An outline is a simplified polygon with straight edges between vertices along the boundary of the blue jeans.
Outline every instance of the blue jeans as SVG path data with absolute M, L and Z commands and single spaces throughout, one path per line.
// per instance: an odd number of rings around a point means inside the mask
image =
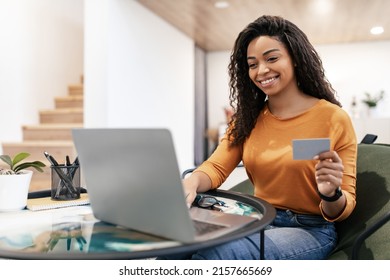
M 277 210 L 277 214 L 273 222 L 265 230 L 264 251 L 266 260 L 275 260 L 279 259 L 288 260 L 303 260 L 326 259 L 337 243 L 337 234 L 334 224 L 325 220 L 320 216 L 314 215 L 310 215 L 296 214 L 289 210 Z M 247 237 L 214 247 L 200 250 L 190 254 L 169 256 L 160 259 L 186 259 L 209 260 L 252 260 L 260 258 L 260 234 L 256 233 Z

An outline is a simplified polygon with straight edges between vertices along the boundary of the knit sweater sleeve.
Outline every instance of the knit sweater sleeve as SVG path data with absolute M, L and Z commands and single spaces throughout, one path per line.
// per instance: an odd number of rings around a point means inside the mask
M 350 118 L 344 110 L 339 110 L 339 112 L 334 115 L 332 122 L 334 125 L 332 131 L 331 139 L 334 139 L 334 149 L 343 161 L 344 170 L 341 188 L 343 193 L 346 197 L 346 205 L 342 212 L 338 216 L 331 219 L 327 217 L 323 212 L 321 202 L 320 207 L 323 217 L 330 221 L 340 221 L 346 219 L 351 214 L 355 207 L 356 203 L 356 170 L 357 148 L 357 142 L 355 132 Z
M 200 165 L 194 172 L 203 172 L 208 175 L 211 181 L 213 189 L 218 188 L 226 179 L 230 174 L 237 166 L 240 162 L 242 158 L 242 146 L 237 146 L 231 147 L 228 140 L 226 134 L 221 140 L 219 144 L 216 149 L 209 158 Z

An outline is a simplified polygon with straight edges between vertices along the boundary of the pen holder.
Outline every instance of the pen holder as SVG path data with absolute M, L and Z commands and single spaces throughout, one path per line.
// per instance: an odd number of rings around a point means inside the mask
M 73 165 L 69 166 L 63 165 L 59 165 L 55 166 L 51 166 L 51 200 L 71 200 L 80 198 L 80 169 L 79 165 Z

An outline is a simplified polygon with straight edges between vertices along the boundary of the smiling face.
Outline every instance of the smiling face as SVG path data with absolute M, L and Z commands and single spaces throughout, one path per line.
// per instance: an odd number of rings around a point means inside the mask
M 249 44 L 247 50 L 247 60 L 249 68 L 249 76 L 254 84 L 270 97 L 278 95 L 284 92 L 295 92 L 299 91 L 296 80 L 293 62 L 285 46 L 278 40 L 268 36 L 261 36 L 252 40 Z

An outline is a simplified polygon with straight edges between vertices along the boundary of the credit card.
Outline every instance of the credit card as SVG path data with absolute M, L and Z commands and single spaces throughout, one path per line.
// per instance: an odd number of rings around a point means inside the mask
M 296 139 L 292 140 L 293 152 L 293 159 L 296 160 L 309 160 L 313 159 L 313 157 L 323 152 L 329 151 L 330 149 L 330 139 L 328 138 L 312 138 L 308 139 Z

